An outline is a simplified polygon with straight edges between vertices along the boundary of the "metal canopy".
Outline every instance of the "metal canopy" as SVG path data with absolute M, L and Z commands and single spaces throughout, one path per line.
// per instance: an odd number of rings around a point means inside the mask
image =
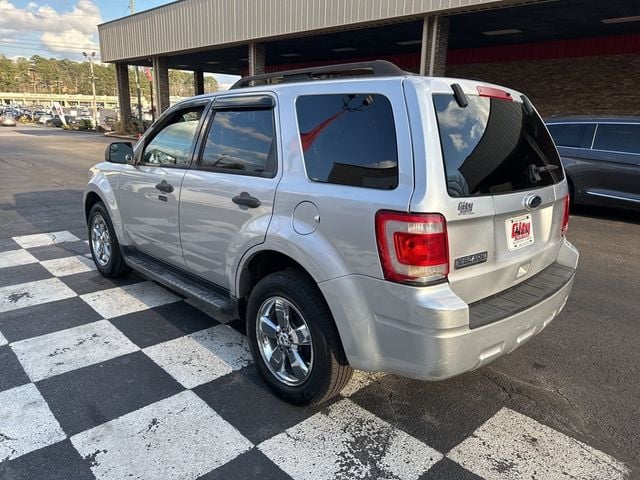
M 466 13 L 447 15 L 450 21 L 449 46 L 450 50 L 532 43 L 543 41 L 628 34 L 640 32 L 640 22 L 604 23 L 600 20 L 640 15 L 640 5 L 637 0 L 608 0 L 604 2 L 589 0 L 560 0 L 513 6 L 495 8 L 497 3 L 493 2 L 490 9 Z M 345 25 L 331 32 L 316 33 L 305 31 L 282 38 L 265 41 L 265 64 L 273 69 L 297 68 L 316 63 L 341 63 L 354 61 L 419 55 L 423 20 L 414 18 L 392 18 L 381 25 Z M 169 69 L 176 69 L 235 74 L 246 73 L 248 66 L 248 48 L 246 43 L 227 46 L 211 46 L 188 50 L 165 53 Z M 151 48 L 146 56 L 138 59 L 126 59 L 130 64 L 150 65 Z M 515 29 L 521 32 L 493 35 L 483 33 Z M 103 28 L 119 21 L 101 26 L 101 41 L 104 46 L 108 38 L 103 36 Z M 199 2 L 203 0 L 184 0 L 180 3 Z M 149 11 L 150 16 L 165 7 Z M 374 0 L 360 0 L 366 3 Z

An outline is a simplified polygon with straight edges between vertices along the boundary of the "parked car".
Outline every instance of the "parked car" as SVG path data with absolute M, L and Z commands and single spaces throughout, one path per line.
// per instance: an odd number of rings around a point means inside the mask
M 51 121 L 51 125 L 55 127 L 62 127 L 63 123 L 60 116 L 59 115 L 55 115 Z M 66 124 L 70 126 L 75 125 L 78 123 L 77 118 L 69 115 L 64 116 Z
M 295 404 L 318 403 L 342 391 L 354 369 L 388 372 L 424 380 L 439 380 L 476 369 L 509 352 L 540 332 L 563 309 L 572 286 L 579 253 L 565 238 L 569 218 L 567 185 L 558 155 L 545 125 L 527 98 L 514 90 L 469 80 L 421 77 L 405 73 L 390 63 L 378 61 L 276 73 L 242 79 L 230 90 L 184 100 L 167 110 L 136 144 L 115 141 L 105 151 L 105 161 L 92 167 L 83 203 L 93 261 L 104 276 L 117 277 L 131 268 L 179 292 L 208 304 L 221 317 L 244 319 L 254 363 L 267 384 L 284 399 Z
M 17 126 L 17 123 L 15 117 L 11 114 L 3 114 L 1 118 L 0 119 L 0 124 L 3 126 L 13 126 L 13 127 Z
M 50 125 L 56 127 L 62 127 L 63 123 L 61 117 L 58 115 L 54 115 L 50 122 Z
M 42 114 L 38 119 L 38 123 L 46 125 L 51 122 L 52 118 L 53 120 L 53 115 L 49 114 Z
M 572 200 L 577 204 L 586 204 L 640 210 L 640 117 L 557 117 L 548 119 L 546 123 L 559 151 L 567 176 Z

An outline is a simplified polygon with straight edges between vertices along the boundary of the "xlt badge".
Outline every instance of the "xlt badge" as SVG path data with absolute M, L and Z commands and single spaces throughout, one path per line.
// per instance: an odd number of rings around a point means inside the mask
M 488 258 L 488 251 L 476 253 L 462 257 L 456 258 L 454 262 L 454 268 L 459 269 L 482 263 L 486 262 Z

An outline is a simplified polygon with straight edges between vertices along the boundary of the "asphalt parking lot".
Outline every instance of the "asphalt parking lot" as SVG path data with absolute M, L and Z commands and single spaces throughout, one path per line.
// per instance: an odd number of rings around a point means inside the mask
M 196 304 L 136 275 L 114 281 L 101 278 L 89 260 L 80 202 L 89 166 L 101 160 L 108 140 L 98 135 L 34 126 L 0 129 L 0 479 L 242 479 L 253 478 L 294 479 L 375 478 L 403 479 L 640 478 L 640 218 L 635 214 L 580 208 L 572 214 L 568 237 L 582 253 L 573 292 L 564 311 L 546 330 L 519 349 L 484 368 L 447 381 L 429 384 L 390 375 L 359 374 L 336 401 L 315 409 L 294 408 L 274 399 L 253 369 L 240 322 L 221 323 Z

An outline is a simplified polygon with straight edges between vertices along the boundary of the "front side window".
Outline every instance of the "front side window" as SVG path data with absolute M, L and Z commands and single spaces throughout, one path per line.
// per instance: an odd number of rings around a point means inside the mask
M 562 147 L 585 148 L 590 148 L 595 127 L 595 124 L 589 124 L 584 123 L 580 124 L 552 124 L 548 125 L 549 131 L 553 138 L 556 145 Z
M 198 126 L 204 110 L 204 105 L 199 105 L 176 111 L 164 122 L 160 130 L 145 147 L 142 157 L 141 163 L 149 165 L 187 167 L 190 161 L 190 157 Z
M 239 109 L 237 110 L 220 110 L 215 113 L 212 124 L 208 133 L 200 164 L 201 168 L 218 170 L 230 173 L 237 173 L 258 176 L 273 176 L 276 171 L 276 148 L 273 109 Z
M 391 105 L 388 99 L 381 94 L 360 94 L 314 95 L 298 97 L 296 105 L 299 129 L 307 175 L 312 181 L 378 189 L 395 189 L 398 184 L 398 158 L 394 120 Z
M 492 195 L 508 193 L 547 186 L 557 183 L 563 179 L 562 166 L 553 142 L 542 121 L 535 112 L 527 113 L 522 103 L 474 95 L 468 95 L 468 104 L 465 108 L 458 105 L 452 94 L 433 94 L 433 100 L 436 111 L 441 144 L 445 166 L 449 195 L 453 197 Z
M 640 154 L 640 124 L 599 124 L 594 142 L 593 148 L 599 150 Z

